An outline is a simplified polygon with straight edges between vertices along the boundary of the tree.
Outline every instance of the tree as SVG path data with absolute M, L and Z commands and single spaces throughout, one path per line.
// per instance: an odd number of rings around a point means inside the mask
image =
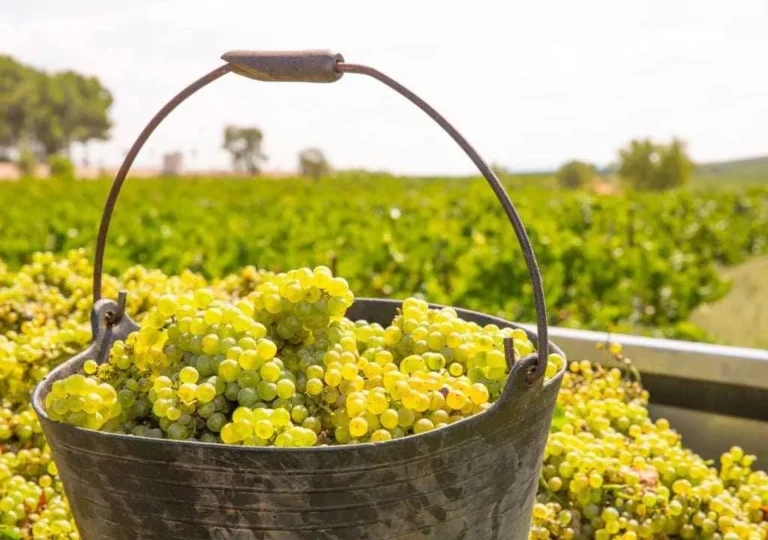
M 231 153 L 233 168 L 237 171 L 246 171 L 250 174 L 258 174 L 261 170 L 260 164 L 267 160 L 267 156 L 263 153 L 261 149 L 263 138 L 262 131 L 255 127 L 248 127 L 226 126 L 224 133 L 224 141 L 223 148 Z
M 112 127 L 112 123 L 107 113 L 113 102 L 113 98 L 110 92 L 94 77 L 84 77 L 72 72 L 66 72 L 73 76 L 72 82 L 76 90 L 75 95 L 80 98 L 79 103 L 78 120 L 73 129 L 73 137 L 75 141 L 84 144 L 92 140 L 107 140 L 109 131 Z
M 660 159 L 658 165 L 661 190 L 669 186 L 675 187 L 685 185 L 690 179 L 693 173 L 694 168 L 694 164 L 688 155 L 685 143 L 680 140 L 675 138 L 661 153 Z
M 582 187 L 594 179 L 597 173 L 595 167 L 591 164 L 577 160 L 573 160 L 560 167 L 556 174 L 557 181 L 561 187 L 569 189 L 577 189 Z
M 299 168 L 301 176 L 309 177 L 316 181 L 323 176 L 327 176 L 331 171 L 331 167 L 324 154 L 319 148 L 307 148 L 300 152 L 298 157 L 299 161 Z
M 17 62 L 12 57 L 0 55 L 0 153 L 7 157 L 13 149 L 19 151 L 31 121 L 31 115 L 34 105 L 36 90 L 35 71 Z
M 649 139 L 643 140 L 632 140 L 628 146 L 619 151 L 619 175 L 630 183 L 633 188 L 640 190 L 664 190 L 682 186 L 690 179 L 693 169 L 693 163 L 687 154 L 685 143 L 677 139 L 673 139 L 669 145 L 665 145 L 654 143 Z
M 32 123 L 33 136 L 40 146 L 44 155 L 49 156 L 63 151 L 67 154 L 72 142 L 86 143 L 91 140 L 106 140 L 112 123 L 106 114 L 113 101 L 111 94 L 104 88 L 96 78 L 82 76 L 70 70 L 49 76 L 42 76 L 39 85 L 38 101 Z
M 84 76 L 72 71 L 49 74 L 21 64 L 7 56 L 0 56 L 0 153 L 9 154 L 11 149 L 19 153 L 23 147 L 31 147 L 41 158 L 47 158 L 60 152 L 68 153 L 72 143 L 79 142 L 84 144 L 91 140 L 107 140 L 111 126 L 108 111 L 112 104 L 112 96 L 97 78 Z

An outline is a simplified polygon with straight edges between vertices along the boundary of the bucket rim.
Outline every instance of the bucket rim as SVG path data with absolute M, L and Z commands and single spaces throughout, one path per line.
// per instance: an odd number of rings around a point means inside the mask
M 427 440 L 434 437 L 439 437 L 458 426 L 471 430 L 472 435 L 482 435 L 482 431 L 474 429 L 481 423 L 499 415 L 504 404 L 503 396 L 509 390 L 513 374 L 522 379 L 530 366 L 530 362 L 525 366 L 521 360 L 514 364 L 499 398 L 485 411 L 444 426 L 419 434 L 412 434 L 388 441 L 303 447 L 250 446 L 148 437 L 129 434 L 105 432 L 70 425 L 52 420 L 45 411 L 42 394 L 71 363 L 79 361 L 84 353 L 88 352 L 89 347 L 53 368 L 35 387 L 32 396 L 32 406 L 41 424 L 56 425 L 58 429 L 68 430 L 91 437 L 98 437 L 106 440 L 139 442 L 146 444 L 166 446 L 184 444 L 208 450 L 226 449 L 232 451 L 271 454 L 345 452 L 389 448 L 404 444 Z M 488 320 L 488 324 L 496 324 L 502 327 L 509 327 L 525 331 L 529 338 L 537 343 L 537 354 L 539 349 L 536 332 L 502 318 L 463 308 L 427 302 L 430 309 L 453 308 L 460 316 L 463 314 Z M 559 388 L 568 364 L 567 356 L 557 345 L 549 341 L 549 354 L 558 353 L 564 360 L 557 373 L 549 379 L 542 377 L 529 387 L 540 392 L 549 390 L 553 386 Z M 356 299 L 349 310 L 359 303 L 374 304 L 396 307 L 400 306 L 404 300 L 361 297 Z M 468 441 L 475 437 L 469 436 Z

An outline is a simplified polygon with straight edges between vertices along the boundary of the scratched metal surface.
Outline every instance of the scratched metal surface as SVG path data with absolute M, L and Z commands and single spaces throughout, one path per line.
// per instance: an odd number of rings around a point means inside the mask
M 53 382 L 79 369 L 86 357 L 102 356 L 98 337 L 93 348 L 56 369 L 36 389 L 33 402 L 50 444 L 83 539 L 259 539 L 282 540 L 309 539 L 408 539 L 520 540 L 527 538 L 543 451 L 563 371 L 547 383 L 527 384 L 525 376 L 533 360 L 522 360 L 515 365 L 501 399 L 485 413 L 435 431 L 383 443 L 295 449 L 241 447 L 151 439 L 89 431 L 50 421 L 40 407 Z M 347 317 L 390 322 L 399 302 L 363 299 L 356 302 Z M 457 310 L 464 319 L 513 327 L 509 322 L 464 310 Z M 106 327 L 99 323 L 100 316 L 116 304 L 101 299 L 94 318 L 95 336 L 101 336 Z M 108 342 L 136 327 L 125 316 L 104 340 Z

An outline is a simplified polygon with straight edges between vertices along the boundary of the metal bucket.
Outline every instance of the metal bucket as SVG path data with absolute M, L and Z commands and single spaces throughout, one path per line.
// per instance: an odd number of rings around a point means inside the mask
M 99 539 L 328 539 L 527 539 L 543 452 L 563 371 L 545 383 L 529 384 L 525 379 L 532 360 L 522 360 L 514 366 L 503 394 L 488 411 L 443 428 L 383 443 L 290 449 L 242 447 L 147 438 L 90 431 L 49 420 L 42 406 L 53 382 L 80 370 L 85 359 L 99 353 L 91 349 L 55 369 L 35 391 L 33 403 L 47 437 L 82 537 L 86 540 Z M 348 316 L 388 324 L 400 302 L 362 298 L 353 305 Z M 95 344 L 109 343 L 136 328 L 126 316 L 115 327 L 99 324 Z M 507 321 L 458 308 L 459 317 L 482 324 L 517 327 Z M 105 312 L 117 308 L 113 301 L 100 300 L 95 321 L 105 321 Z
M 223 55 L 228 63 L 196 81 L 171 100 L 148 124 L 125 158 L 107 199 L 97 241 L 94 269 L 93 343 L 90 348 L 51 372 L 36 388 L 32 400 L 57 464 L 81 535 L 86 540 L 141 539 L 414 539 L 521 540 L 527 538 L 543 453 L 565 364 L 552 380 L 543 381 L 548 351 L 563 353 L 547 340 L 547 322 L 542 283 L 530 242 L 517 212 L 494 173 L 471 146 L 441 115 L 403 86 L 370 67 L 344 63 L 340 55 L 325 52 L 269 53 L 240 51 Z M 537 318 L 536 333 L 528 332 L 539 352 L 516 360 L 511 338 L 503 344 L 511 372 L 501 396 L 486 412 L 436 430 L 383 443 L 302 448 L 244 447 L 155 439 L 92 431 L 50 421 L 42 406 L 53 382 L 80 370 L 87 357 L 104 363 L 111 343 L 138 328 L 125 312 L 124 292 L 118 302 L 100 298 L 104 249 L 112 211 L 131 164 L 153 130 L 176 106 L 199 89 L 231 71 L 258 80 L 334 82 L 344 73 L 367 74 L 396 90 L 428 114 L 459 144 L 480 170 L 496 194 L 518 238 L 531 282 Z M 399 301 L 360 299 L 351 308 L 346 317 L 387 324 L 394 318 Z M 515 327 L 508 321 L 457 308 L 459 316 L 482 325 L 492 323 L 502 327 Z

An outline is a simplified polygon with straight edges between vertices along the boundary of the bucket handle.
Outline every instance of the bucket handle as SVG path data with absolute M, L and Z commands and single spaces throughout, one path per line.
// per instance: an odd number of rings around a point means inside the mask
M 116 175 L 105 204 L 97 238 L 93 276 L 93 296 L 94 304 L 101 298 L 104 251 L 111 217 L 121 188 L 138 153 L 158 125 L 180 104 L 199 90 L 230 72 L 261 81 L 268 81 L 329 83 L 339 80 L 345 72 L 366 75 L 379 81 L 405 97 L 429 116 L 454 140 L 473 162 L 492 188 L 513 228 L 523 253 L 532 287 L 537 323 L 538 350 L 534 365 L 525 375 L 527 383 L 532 384 L 541 379 L 546 367 L 549 349 L 547 320 L 542 280 L 536 259 L 528 236 L 519 214 L 494 172 L 469 143 L 447 120 L 428 104 L 401 84 L 375 69 L 364 65 L 346 63 L 342 55 L 322 50 L 303 51 L 230 51 L 221 56 L 227 63 L 213 70 L 188 86 L 163 106 L 142 131 L 126 155 Z M 515 361 L 512 340 L 508 338 L 505 342 L 505 353 L 510 366 Z M 112 317 L 110 324 L 116 324 L 124 313 L 119 309 Z

